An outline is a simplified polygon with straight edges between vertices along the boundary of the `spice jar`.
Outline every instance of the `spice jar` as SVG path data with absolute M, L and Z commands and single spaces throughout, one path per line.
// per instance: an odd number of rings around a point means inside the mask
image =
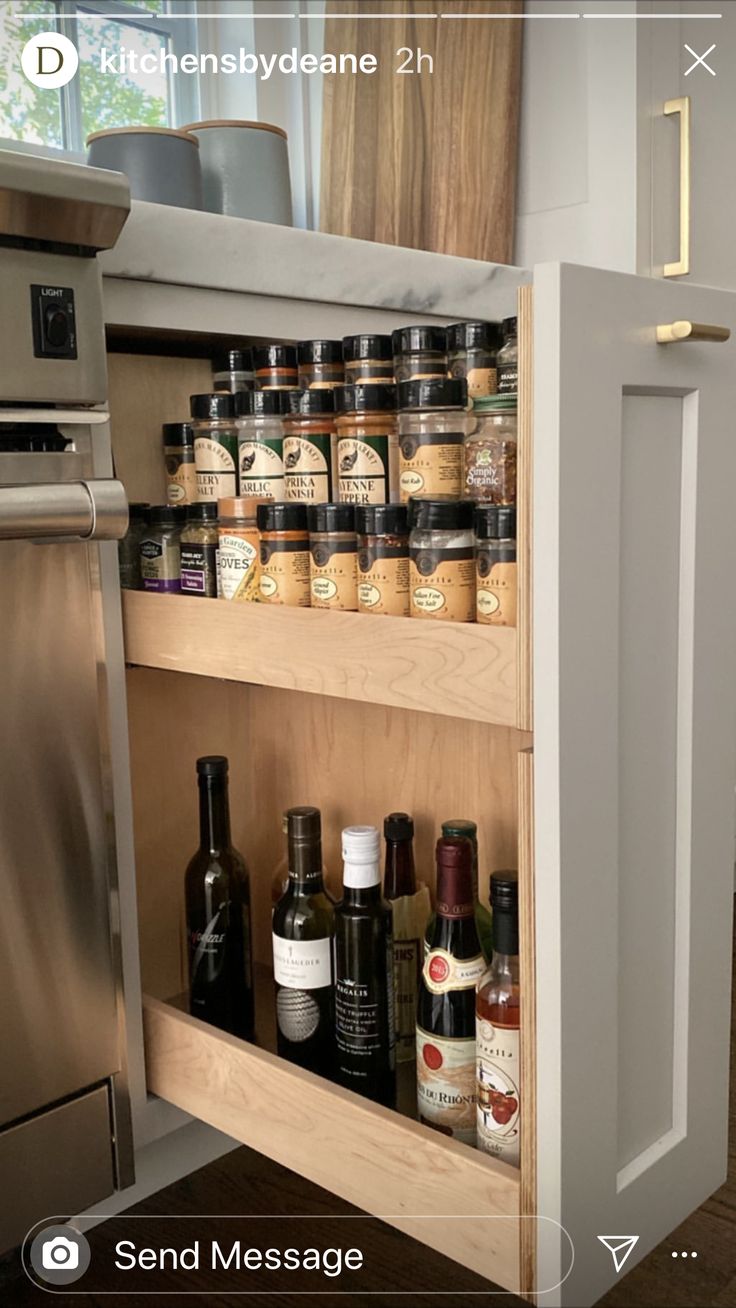
M 285 391 L 265 391 L 241 392 L 236 399 L 238 439 L 239 495 L 280 500 L 284 499 L 283 417 L 289 410 L 289 397 Z
M 394 362 L 394 370 L 396 382 L 425 379 L 435 377 L 446 377 L 448 369 L 446 328 L 436 326 L 413 326 L 395 331 L 392 335 Z
M 298 370 L 298 385 L 300 389 L 329 389 L 345 383 L 342 342 L 331 340 L 312 340 L 298 343 L 297 348 Z
M 260 600 L 267 603 L 303 607 L 310 607 L 310 560 L 306 505 L 288 502 L 260 504 L 257 511 L 257 523 L 260 539 Z
M 186 504 L 195 502 L 198 498 L 193 427 L 188 423 L 168 423 L 163 425 L 162 429 L 167 485 L 167 502 L 173 504 Z
M 499 394 L 516 397 L 518 390 L 518 355 L 517 316 L 504 319 L 502 324 L 503 336 L 503 344 L 497 355 L 497 366 L 498 378 L 497 389 Z
M 247 349 L 233 349 L 215 357 L 213 361 L 213 384 L 216 391 L 228 391 L 232 393 L 252 389 L 254 382 L 252 351 Z
M 360 381 L 367 381 L 388 384 L 394 384 L 392 340 L 390 336 L 377 334 L 359 334 L 343 338 L 343 349 L 345 376 L 346 383 L 351 384 Z
M 307 509 L 310 546 L 310 591 L 312 607 L 342 610 L 356 610 L 358 606 L 357 596 L 355 511 L 353 505 L 348 503 L 326 503 L 319 505 L 309 505 Z
M 385 503 L 393 496 L 398 499 L 398 448 L 395 386 L 377 383 L 357 383 L 337 389 L 336 395 L 338 415 L 336 420 L 337 442 L 338 499 L 346 503 Z
M 418 498 L 409 502 L 410 550 L 410 614 L 411 618 L 450 620 L 469 623 L 475 619 L 475 580 L 473 520 L 474 506 L 470 501 L 444 497 Z
M 476 537 L 476 621 L 480 623 L 516 627 L 517 621 L 516 507 L 512 505 L 503 506 L 484 504 L 476 507 L 474 520 Z
M 474 402 L 471 427 L 465 439 L 465 496 L 470 499 L 501 504 L 515 503 L 517 482 L 517 422 L 516 397 L 498 395 Z
M 193 395 L 190 399 L 191 416 L 193 420 L 197 489 L 197 500 L 217 502 L 221 498 L 235 495 L 237 479 L 237 428 L 235 424 L 234 395 L 222 391 L 213 393 Z
M 218 507 L 218 594 L 222 599 L 236 601 L 256 601 L 259 596 L 260 564 L 259 538 L 257 524 L 257 507 L 265 501 L 251 497 L 229 497 L 220 501 Z
M 450 377 L 467 379 L 468 395 L 471 400 L 497 393 L 497 355 L 501 342 L 501 325 L 497 323 L 473 321 L 454 324 L 447 328 L 448 354 L 448 373 Z
M 120 582 L 122 589 L 142 590 L 140 547 L 142 538 L 147 528 L 149 504 L 142 502 L 128 504 L 128 526 L 125 536 L 118 542 L 118 559 Z
M 288 392 L 290 410 L 283 418 L 284 496 L 286 500 L 321 503 L 330 500 L 333 494 L 336 438 L 334 393 L 332 389 L 313 389 Z
M 294 346 L 279 344 L 269 344 L 262 346 L 254 346 L 252 351 L 254 368 L 254 377 L 256 389 L 262 390 L 271 389 L 291 389 L 298 387 L 297 353 Z
M 409 543 L 407 506 L 402 504 L 356 506 L 358 606 L 360 612 L 398 616 L 409 616 Z
M 181 593 L 204 597 L 217 597 L 218 511 L 217 503 L 209 501 L 190 505 L 187 510 L 186 523 L 181 533 Z
M 398 386 L 399 418 L 399 486 L 402 503 L 416 494 L 461 496 L 463 488 L 463 446 L 469 423 L 467 408 L 467 385 L 464 379 L 435 378 L 430 380 L 403 382 Z
M 180 538 L 186 511 L 184 506 L 152 506 L 148 511 L 146 527 L 141 537 L 140 548 L 141 575 L 144 590 L 170 594 L 180 592 Z

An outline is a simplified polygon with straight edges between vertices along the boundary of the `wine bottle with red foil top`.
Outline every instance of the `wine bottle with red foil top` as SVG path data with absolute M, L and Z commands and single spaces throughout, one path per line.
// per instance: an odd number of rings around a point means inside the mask
M 472 871 L 473 846 L 466 838 L 441 838 L 437 843 L 437 877 L 436 914 L 430 947 L 424 961 L 417 1008 L 417 1091 L 419 1120 L 465 1143 L 476 1145 L 476 1058 L 475 1029 L 476 987 L 486 967 L 475 922 Z

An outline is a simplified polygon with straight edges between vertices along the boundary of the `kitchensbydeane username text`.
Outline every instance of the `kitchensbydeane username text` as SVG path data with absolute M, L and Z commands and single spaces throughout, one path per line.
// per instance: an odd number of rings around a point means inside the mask
M 297 47 L 278 53 L 255 53 L 242 47 L 235 51 L 221 53 L 205 52 L 189 52 L 177 54 L 164 48 L 144 52 L 121 45 L 112 50 L 102 46 L 99 52 L 99 69 L 100 73 L 123 77 L 138 76 L 159 77 L 163 75 L 238 75 L 268 82 L 274 74 L 291 75 L 330 75 L 343 76 L 372 75 L 380 69 L 381 61 L 376 54 L 345 52 L 337 54 L 326 52 L 320 54 L 300 53 Z M 419 48 L 401 47 L 394 52 L 394 72 L 399 75 L 430 74 L 434 73 L 434 56 Z
M 203 1269 L 234 1271 L 315 1271 L 331 1278 L 337 1278 L 345 1271 L 355 1272 L 363 1268 L 364 1256 L 361 1250 L 353 1247 L 345 1249 L 331 1247 L 319 1249 L 313 1246 L 280 1248 L 274 1247 L 261 1248 L 244 1245 L 240 1240 L 227 1244 L 215 1240 L 203 1242 L 198 1240 L 180 1249 L 169 1247 L 138 1247 L 132 1240 L 122 1240 L 115 1245 L 115 1267 L 121 1270 L 172 1270 L 195 1271 Z

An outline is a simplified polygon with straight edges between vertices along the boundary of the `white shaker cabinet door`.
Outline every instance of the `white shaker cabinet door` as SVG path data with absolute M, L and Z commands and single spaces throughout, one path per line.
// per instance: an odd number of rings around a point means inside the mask
M 617 1277 L 611 1255 L 598 1236 L 639 1236 L 626 1272 L 719 1186 L 726 1174 L 736 705 L 736 294 L 566 265 L 543 265 L 534 276 L 534 707 L 538 1036 L 538 1212 L 563 1224 L 575 1247 L 574 1268 L 560 1289 L 539 1299 L 544 1304 L 591 1305 Z M 566 1242 L 548 1221 L 540 1224 L 538 1291 L 556 1284 L 570 1259 Z M 679 320 L 730 327 L 731 341 L 656 344 L 655 326 Z

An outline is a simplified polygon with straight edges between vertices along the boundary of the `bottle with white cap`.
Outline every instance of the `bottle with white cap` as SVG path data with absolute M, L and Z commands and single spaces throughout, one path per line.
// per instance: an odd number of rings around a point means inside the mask
M 395 1056 L 393 946 L 391 909 L 382 897 L 380 860 L 381 848 L 379 830 L 369 825 L 344 828 L 342 835 L 344 894 L 335 910 L 335 1016 L 338 1080 L 343 1085 L 387 1105 L 393 1105 L 395 1098 Z

